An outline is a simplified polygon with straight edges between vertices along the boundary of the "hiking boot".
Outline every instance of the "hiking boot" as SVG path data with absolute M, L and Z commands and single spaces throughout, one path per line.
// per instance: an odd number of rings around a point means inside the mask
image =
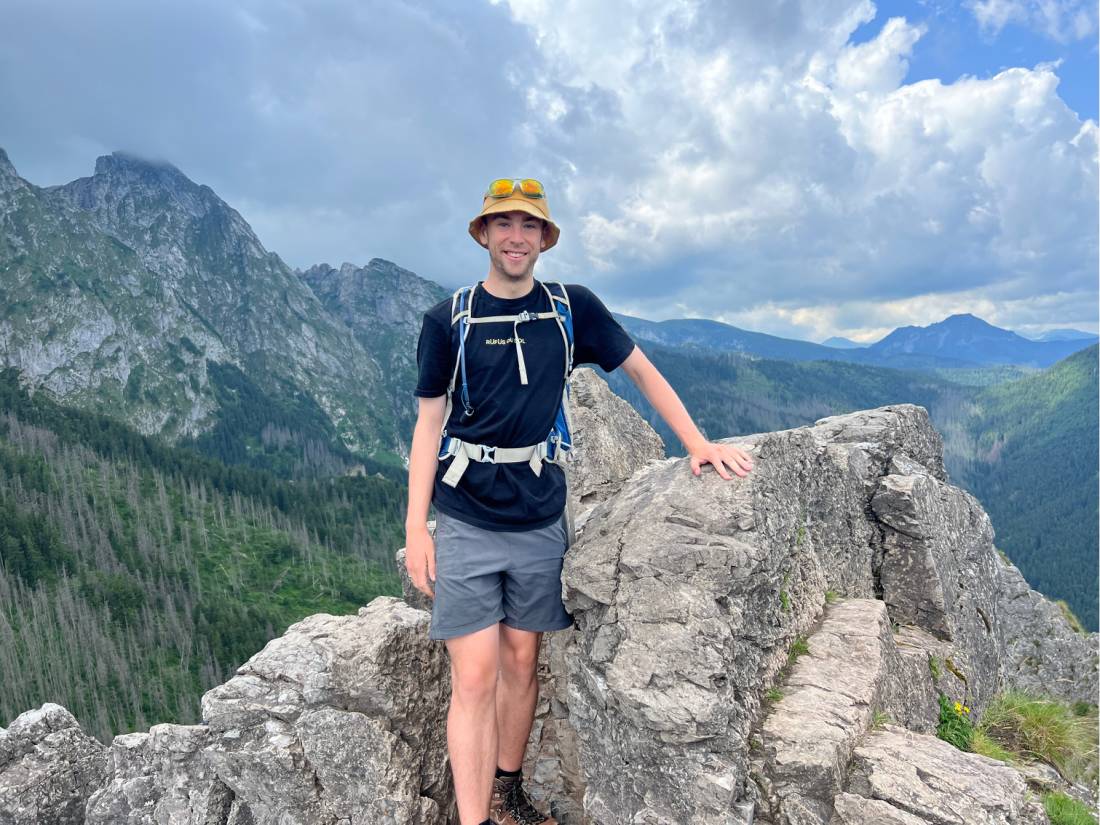
M 533 805 L 523 789 L 521 777 L 495 777 L 490 805 L 490 820 L 497 825 L 558 825 L 556 820 L 540 813 Z

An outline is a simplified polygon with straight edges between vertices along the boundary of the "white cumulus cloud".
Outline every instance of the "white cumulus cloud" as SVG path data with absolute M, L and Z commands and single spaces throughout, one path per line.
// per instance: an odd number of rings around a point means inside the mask
M 532 129 L 553 131 L 556 140 L 542 147 L 559 155 L 569 216 L 584 245 L 560 263 L 566 271 L 590 271 L 621 305 L 649 317 L 695 314 L 752 319 L 759 330 L 825 332 L 817 306 L 873 306 L 877 302 L 900 302 L 914 310 L 932 312 L 973 299 L 1027 301 L 1053 292 L 1094 307 L 1085 325 L 1094 328 L 1097 269 L 1097 125 L 1080 119 L 1058 96 L 1055 65 L 1011 68 L 992 77 L 906 83 L 907 61 L 924 31 L 902 18 L 888 19 L 870 41 L 851 43 L 853 30 L 874 17 L 874 5 L 857 0 L 801 3 L 608 2 L 509 0 L 514 17 L 532 29 L 549 68 L 538 87 L 555 96 L 553 121 L 533 94 Z M 579 129 L 565 127 L 573 110 L 590 111 Z M 909 318 L 910 324 L 936 321 L 943 316 Z M 602 111 L 590 113 L 592 100 L 602 100 Z

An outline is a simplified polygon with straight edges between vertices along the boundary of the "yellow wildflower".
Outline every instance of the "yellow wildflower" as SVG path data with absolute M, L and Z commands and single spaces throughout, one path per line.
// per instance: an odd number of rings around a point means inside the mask
M 965 714 L 970 714 L 971 710 L 969 707 L 965 706 L 964 705 L 962 709 Z
M 956 713 L 959 714 L 962 712 L 962 707 L 963 707 L 960 702 L 956 701 L 954 704 L 954 708 Z

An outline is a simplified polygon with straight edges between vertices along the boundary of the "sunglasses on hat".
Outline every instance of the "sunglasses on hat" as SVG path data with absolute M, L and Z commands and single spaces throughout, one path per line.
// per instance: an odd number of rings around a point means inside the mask
M 509 197 L 518 189 L 523 196 L 536 199 L 546 197 L 545 189 L 539 181 L 532 179 L 496 179 L 490 183 L 485 197 L 500 199 Z

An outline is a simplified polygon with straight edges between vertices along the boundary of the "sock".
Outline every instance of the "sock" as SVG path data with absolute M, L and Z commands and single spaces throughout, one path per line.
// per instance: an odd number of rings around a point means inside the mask
M 518 770 L 512 771 L 508 771 L 497 767 L 495 776 L 498 778 L 507 777 L 521 777 L 522 768 Z

